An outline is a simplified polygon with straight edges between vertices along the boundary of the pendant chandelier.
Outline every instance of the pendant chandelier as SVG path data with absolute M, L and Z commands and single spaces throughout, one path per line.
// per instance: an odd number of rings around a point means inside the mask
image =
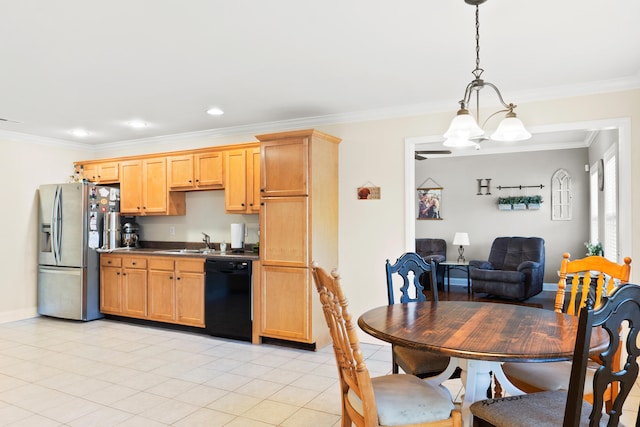
M 444 135 L 445 141 L 443 145 L 450 147 L 456 147 L 477 146 L 477 139 L 486 139 L 484 130 L 478 125 L 479 117 L 479 100 L 480 90 L 486 87 L 490 87 L 495 91 L 500 102 L 504 108 L 491 114 L 483 124 L 483 128 L 489 119 L 498 114 L 505 113 L 505 117 L 500 123 L 496 131 L 491 134 L 490 139 L 498 141 L 519 141 L 531 138 L 531 134 L 526 130 L 523 124 L 514 111 L 517 106 L 512 103 L 506 104 L 499 90 L 494 84 L 481 79 L 484 70 L 480 68 L 479 23 L 479 5 L 487 0 L 463 0 L 468 4 L 476 7 L 475 17 L 476 41 L 476 66 L 472 73 L 475 78 L 467 85 L 463 99 L 459 101 L 460 107 L 448 130 Z M 469 112 L 469 105 L 473 92 L 476 96 L 476 119 Z

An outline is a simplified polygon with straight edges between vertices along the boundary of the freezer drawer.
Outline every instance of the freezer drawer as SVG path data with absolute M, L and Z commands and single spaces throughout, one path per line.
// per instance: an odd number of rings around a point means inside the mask
M 86 278 L 86 268 L 69 268 L 40 266 L 38 273 L 38 314 L 73 320 L 91 320 L 102 317 L 96 302 L 87 299 Z

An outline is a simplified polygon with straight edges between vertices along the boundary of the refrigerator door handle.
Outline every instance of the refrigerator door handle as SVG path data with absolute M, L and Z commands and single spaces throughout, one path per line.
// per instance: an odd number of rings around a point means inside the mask
M 61 241 L 62 235 L 61 231 L 62 217 L 62 208 L 61 199 L 62 195 L 61 186 L 57 186 L 55 191 L 53 207 L 52 220 L 52 239 L 53 243 L 52 246 L 54 258 L 54 261 L 56 265 L 60 264 L 61 260 Z

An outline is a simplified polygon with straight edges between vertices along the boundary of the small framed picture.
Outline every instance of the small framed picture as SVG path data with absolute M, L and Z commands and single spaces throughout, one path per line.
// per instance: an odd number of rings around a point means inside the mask
M 441 220 L 442 200 L 442 188 L 417 188 L 418 206 L 418 212 L 417 219 L 422 220 Z
M 357 196 L 358 200 L 376 200 L 380 199 L 380 187 L 370 186 L 357 187 Z

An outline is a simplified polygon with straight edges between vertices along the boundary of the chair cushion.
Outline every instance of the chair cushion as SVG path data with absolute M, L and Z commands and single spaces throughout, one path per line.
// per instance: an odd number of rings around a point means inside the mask
M 563 425 L 564 414 L 567 395 L 566 391 L 551 391 L 494 399 L 487 399 L 473 403 L 470 408 L 473 415 L 486 421 L 497 427 L 558 427 Z M 589 426 L 589 417 L 592 407 L 588 402 L 583 402 L 580 426 Z M 606 426 L 608 419 L 608 415 L 603 415 L 599 426 Z
M 568 361 L 563 361 L 559 362 L 539 363 L 504 363 L 502 366 L 503 371 L 508 378 L 514 378 L 528 384 L 538 389 L 547 391 L 564 390 L 568 390 L 572 364 Z M 589 366 L 586 372 L 584 391 L 585 396 L 593 393 L 593 383 L 594 369 L 598 367 L 594 362 L 590 362 L 594 366 Z
M 407 374 L 418 375 L 430 374 L 435 375 L 444 371 L 449 364 L 450 358 L 446 356 L 402 346 L 394 345 L 393 350 L 396 362 L 401 369 Z
M 371 378 L 374 391 L 380 425 L 387 426 L 395 426 L 449 419 L 454 408 L 451 396 L 444 387 L 434 387 L 422 380 L 412 375 L 402 374 L 397 374 Z M 363 410 L 362 403 L 359 397 L 350 388 L 347 397 L 351 405 L 357 412 L 362 414 Z

